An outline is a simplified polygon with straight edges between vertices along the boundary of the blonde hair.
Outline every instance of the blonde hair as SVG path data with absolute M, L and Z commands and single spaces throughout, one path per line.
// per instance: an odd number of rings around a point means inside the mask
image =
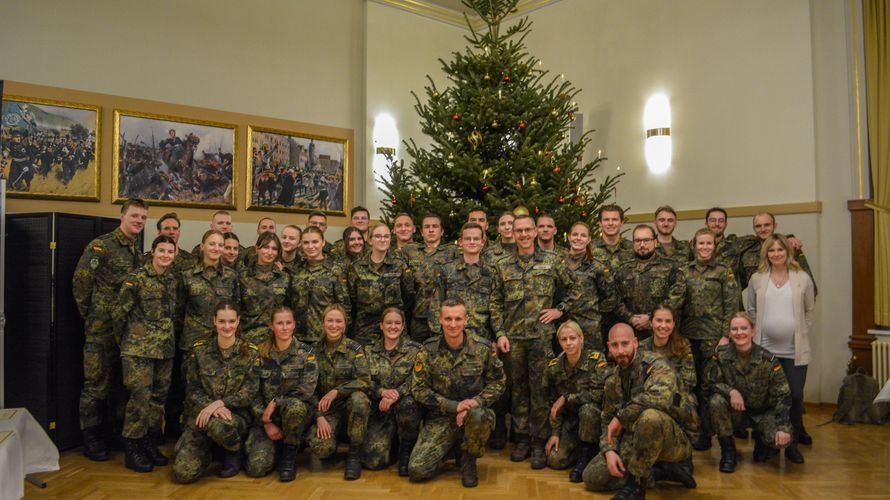
M 576 321 L 572 320 L 567 320 L 561 324 L 557 331 L 556 337 L 558 341 L 560 333 L 564 330 L 567 329 L 574 331 L 577 334 L 583 339 L 584 333 L 580 325 Z
M 730 324 L 733 319 L 740 318 L 744 319 L 748 322 L 753 332 L 756 328 L 756 324 L 754 318 L 745 311 L 739 311 L 735 313 L 730 317 Z
M 789 269 L 799 271 L 801 267 L 794 257 L 794 251 L 787 237 L 781 234 L 774 233 L 768 237 L 762 244 L 760 250 L 760 256 L 758 268 L 758 272 L 768 272 L 771 267 L 768 257 L 769 250 L 775 242 L 779 242 L 782 247 L 786 250 L 787 259 L 786 264 Z

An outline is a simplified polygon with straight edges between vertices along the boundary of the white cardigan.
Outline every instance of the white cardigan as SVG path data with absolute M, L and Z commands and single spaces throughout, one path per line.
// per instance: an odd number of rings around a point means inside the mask
M 792 297 L 795 325 L 794 335 L 795 351 L 794 360 L 796 366 L 808 365 L 811 358 L 810 351 L 809 332 L 812 326 L 815 302 L 814 285 L 810 277 L 804 272 L 789 269 L 789 282 L 792 287 Z M 757 272 L 750 279 L 747 290 L 747 311 L 755 320 L 757 326 L 754 341 L 759 344 L 761 343 L 761 323 L 765 309 L 766 292 L 769 281 L 769 272 Z

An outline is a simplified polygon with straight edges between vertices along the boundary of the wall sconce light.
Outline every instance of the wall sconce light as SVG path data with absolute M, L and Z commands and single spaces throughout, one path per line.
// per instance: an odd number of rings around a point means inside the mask
M 671 117 L 670 103 L 666 95 L 662 93 L 658 93 L 651 96 L 646 103 L 644 114 L 644 128 L 646 133 L 645 146 L 645 156 L 647 164 L 651 172 L 657 174 L 662 174 L 670 168 L 672 156 Z
M 388 178 L 387 165 L 387 157 L 395 161 L 397 158 L 399 139 L 399 134 L 394 117 L 388 113 L 380 113 L 375 118 L 372 135 L 374 150 L 373 164 L 372 166 L 375 179 L 379 181 Z

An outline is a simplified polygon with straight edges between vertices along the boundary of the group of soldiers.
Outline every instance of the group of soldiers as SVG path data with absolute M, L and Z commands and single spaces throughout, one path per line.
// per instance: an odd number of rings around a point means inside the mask
M 11 188 L 20 191 L 30 191 L 32 181 L 37 175 L 45 179 L 52 173 L 62 184 L 67 185 L 72 179 L 77 171 L 86 169 L 95 156 L 95 143 L 86 139 L 78 139 L 70 135 L 62 135 L 42 132 L 24 133 L 18 129 L 14 129 L 10 132 L 4 131 L 0 143 L 2 147 L 2 173 L 8 163 L 8 178 Z
M 128 467 L 143 472 L 168 461 L 157 449 L 170 382 L 180 371 L 187 382 L 173 477 L 184 482 L 197 479 L 206 467 L 209 450 L 195 447 L 195 442 L 217 443 L 224 451 L 223 478 L 239 473 L 246 453 L 248 474 L 266 474 L 277 452 L 281 480 L 294 479 L 294 458 L 302 443 L 324 458 L 336 450 L 337 430 L 350 442 L 344 477 L 357 479 L 361 469 L 386 467 L 390 454 L 398 458 L 400 475 L 426 480 L 456 455 L 465 487 L 477 485 L 476 460 L 486 448 L 503 449 L 512 440 L 511 461 L 531 460 L 531 468 L 572 468 L 570 479 L 594 490 L 621 489 L 615 498 L 642 498 L 656 480 L 676 481 L 693 488 L 691 449 L 707 449 L 715 433 L 722 444 L 720 471 L 732 472 L 736 458 L 731 433 L 750 423 L 755 429 L 755 459 L 766 459 L 790 442 L 777 433 L 792 433 L 788 423 L 788 386 L 769 351 L 752 349 L 753 320 L 742 313 L 740 290 L 761 259 L 761 245 L 776 229 L 775 217 L 766 213 L 754 217 L 754 236 L 725 235 L 726 211 L 713 208 L 691 243 L 673 238 L 677 214 L 669 206 L 657 209 L 654 224 L 634 227 L 631 241 L 622 236 L 624 211 L 614 204 L 601 207 L 597 237 L 586 223 L 577 222 L 567 234 L 569 249 L 557 245 L 555 220 L 546 214 L 504 213 L 497 218 L 497 238 L 490 238 L 488 213 L 472 210 L 456 244 L 444 243 L 441 217 L 427 213 L 420 222 L 421 241 L 414 241 L 418 227 L 407 213 L 395 217 L 392 227 L 372 222 L 367 208 L 353 207 L 350 226 L 337 243 L 326 242 L 327 217 L 313 212 L 305 229 L 288 224 L 278 237 L 273 219 L 260 220 L 256 246 L 242 248 L 227 211 L 216 212 L 200 244 L 190 252 L 178 247 L 180 222 L 174 213 L 162 216 L 151 252 L 143 256 L 134 244 L 147 219 L 147 205 L 135 198 L 123 204 L 120 228 L 89 243 L 74 275 L 74 294 L 86 323 L 85 379 L 80 408 L 86 455 L 93 460 L 108 460 L 102 429 L 102 408 L 115 381 L 115 367 L 123 358 L 123 380 L 131 392 L 124 423 Z M 300 399 L 306 406 L 295 421 L 275 405 L 279 398 Z M 365 433 L 374 414 L 379 409 L 387 432 Z M 236 420 L 230 406 L 263 409 Z M 266 466 L 255 466 L 251 452 L 263 448 Z M 276 318 L 288 311 L 292 317 L 289 331 Z M 238 344 L 226 341 L 226 328 L 237 330 Z M 219 317 L 235 310 L 234 328 Z M 307 387 L 307 372 L 315 373 L 315 382 Z M 298 359 L 299 371 L 283 359 Z

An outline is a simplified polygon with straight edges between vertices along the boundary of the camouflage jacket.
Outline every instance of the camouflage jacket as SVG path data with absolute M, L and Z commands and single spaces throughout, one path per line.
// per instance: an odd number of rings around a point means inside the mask
M 461 253 L 455 245 L 448 243 L 442 243 L 432 249 L 427 248 L 424 243 L 411 243 L 402 248 L 401 252 L 408 266 L 412 270 L 414 290 L 414 300 L 413 309 L 410 316 L 421 320 L 425 319 L 432 322 L 438 314 L 430 314 L 431 310 L 430 306 L 436 291 L 436 281 L 443 265 L 461 257 Z
M 157 274 L 150 261 L 126 277 L 119 292 L 118 301 L 119 306 L 113 311 L 116 333 L 121 339 L 120 350 L 122 355 L 135 356 L 156 359 L 171 359 L 175 352 L 175 329 L 174 319 L 176 314 L 178 285 L 176 275 L 169 267 L 164 274 Z
M 242 411 L 246 414 L 250 412 L 259 389 L 259 381 L 256 369 L 260 363 L 257 346 L 236 338 L 227 358 L 215 339 L 199 340 L 194 343 L 186 361 L 187 394 L 186 409 L 190 412 L 189 425 L 193 425 L 198 413 L 213 401 L 221 400 L 230 411 Z
M 560 435 L 564 412 L 568 409 L 575 413 L 585 404 L 593 404 L 596 408 L 601 410 L 602 406 L 604 382 L 614 367 L 608 364 L 605 355 L 599 351 L 582 349 L 580 359 L 574 368 L 570 371 L 567 364 L 567 359 L 564 352 L 550 361 L 544 372 L 548 394 L 548 401 L 551 406 L 560 396 L 565 397 L 565 408 L 558 414 L 556 419 L 551 418 L 551 435 L 556 436 Z
M 692 394 L 697 382 L 694 359 L 691 347 L 687 344 L 681 355 L 677 357 L 670 357 L 667 346 L 659 348 L 654 346 L 654 341 L 652 336 L 643 340 L 640 340 L 638 350 L 646 352 L 651 352 L 663 356 L 673 367 L 677 373 L 682 384 L 687 393 Z
M 662 256 L 672 258 L 677 261 L 679 265 L 683 265 L 694 258 L 694 254 L 691 242 L 684 240 L 679 240 L 672 236 L 672 244 L 668 247 L 659 242 L 656 251 Z
M 307 343 L 313 344 L 324 338 L 323 323 L 323 313 L 326 307 L 331 304 L 341 304 L 347 312 L 347 322 L 351 316 L 351 303 L 346 271 L 330 259 L 326 259 L 321 262 L 304 262 L 291 271 L 292 293 L 291 306 L 299 316 L 294 334 L 295 338 Z
M 761 244 L 761 240 L 755 235 L 749 235 L 738 238 L 739 254 L 739 264 L 736 276 L 739 284 L 739 288 L 743 290 L 747 287 L 751 277 L 757 272 L 759 264 Z M 814 293 L 817 294 L 816 283 L 810 266 L 803 250 L 794 252 L 794 258 L 801 267 L 801 269 L 809 275 L 814 285 Z
M 318 380 L 318 369 L 314 349 L 294 338 L 286 350 L 279 352 L 275 350 L 274 341 L 270 347 L 269 356 L 259 358 L 260 362 L 256 369 L 259 381 L 259 390 L 253 404 L 253 416 L 259 422 L 266 407 L 271 400 L 275 400 L 278 406 L 288 405 L 292 400 L 298 400 L 307 404 L 313 412 L 317 405 L 316 388 Z
M 712 259 L 704 263 L 693 261 L 686 264 L 681 268 L 681 273 L 685 277 L 686 289 L 680 323 L 680 331 L 683 336 L 690 339 L 717 339 L 728 334 L 731 315 L 739 310 L 741 302 L 741 294 L 735 277 L 730 269 Z
M 179 344 L 179 349 L 188 350 L 196 341 L 211 338 L 213 331 L 213 319 L 216 305 L 223 299 L 231 300 L 238 304 L 240 297 L 240 288 L 238 278 L 234 270 L 221 264 L 214 268 L 209 267 L 205 268 L 203 261 L 197 261 L 195 265 L 183 271 L 179 281 L 180 289 L 178 298 L 179 311 L 177 315 L 178 320 L 181 325 L 181 334 Z
M 629 240 L 621 238 L 618 244 L 610 247 L 600 238 L 596 238 L 590 243 L 592 255 L 594 259 L 607 264 L 610 269 L 617 270 L 624 261 L 635 259 L 633 248 L 633 243 Z
M 791 398 L 789 385 L 779 360 L 767 350 L 753 343 L 746 360 L 738 351 L 733 343 L 717 348 L 706 365 L 703 390 L 706 395 L 721 394 L 729 401 L 732 388 L 738 390 L 743 397 L 747 413 L 756 423 L 764 419 L 769 420 L 778 429 L 791 433 L 790 416 Z
M 565 260 L 567 266 L 575 275 L 576 280 L 581 288 L 581 302 L 570 315 L 574 318 L 591 319 L 594 314 L 599 315 L 613 311 L 617 302 L 617 296 L 615 291 L 614 274 L 606 263 L 594 259 L 588 260 L 584 254 L 569 255 Z
M 240 329 L 243 337 L 250 342 L 257 344 L 265 340 L 262 334 L 265 333 L 271 319 L 271 311 L 279 306 L 288 304 L 291 293 L 291 279 L 289 274 L 274 263 L 268 266 L 261 266 L 255 263 L 242 267 L 238 276 L 241 309 L 240 318 Z
M 724 265 L 735 273 L 738 269 L 739 261 L 740 242 L 735 234 L 725 235 L 716 245 L 712 259 Z
M 534 255 L 521 257 L 517 255 L 512 255 L 499 261 L 496 267 L 498 273 L 491 299 L 491 324 L 496 337 L 506 335 L 511 339 L 528 339 L 551 338 L 555 331 L 555 322 L 546 325 L 539 320 L 541 310 L 564 304 L 566 314 L 572 314 L 580 301 L 581 290 L 572 273 L 555 253 L 536 248 Z
M 502 364 L 489 340 L 466 335 L 460 351 L 455 357 L 442 336 L 436 336 L 426 340 L 416 358 L 412 381 L 414 398 L 433 415 L 455 414 L 459 403 L 466 399 L 474 399 L 483 407 L 491 407 L 504 392 L 506 379 Z
M 348 271 L 349 294 L 353 312 L 352 337 L 368 344 L 380 337 L 379 326 L 382 311 L 389 307 L 398 307 L 407 313 L 413 303 L 414 280 L 412 271 L 399 253 L 389 251 L 379 267 L 372 262 L 370 252 L 356 260 Z
M 438 313 L 440 309 L 440 304 L 447 299 L 460 298 L 466 305 L 468 321 L 464 332 L 487 339 L 493 339 L 490 321 L 490 299 L 497 277 L 497 273 L 495 269 L 481 259 L 478 264 L 467 264 L 462 255 L 456 259 L 444 265 L 435 284 L 436 290 L 430 305 L 431 311 Z M 438 314 L 431 314 L 429 320 L 430 329 L 434 332 L 441 332 L 441 327 L 438 320 Z
M 693 422 L 697 431 L 698 424 L 695 405 L 684 404 L 683 392 L 676 371 L 666 359 L 654 353 L 637 350 L 635 357 L 627 368 L 616 367 L 606 380 L 604 390 L 604 402 L 601 422 L 602 426 L 600 447 L 602 451 L 616 450 L 618 442 L 614 440 L 610 445 L 607 440 L 607 428 L 613 418 L 617 418 L 622 424 L 626 433 L 631 432 L 637 420 L 644 410 L 649 409 L 660 410 L 672 418 L 688 432 L 688 428 L 683 422 Z
M 81 317 L 85 319 L 89 317 L 110 318 L 113 310 L 117 305 L 118 295 L 124 278 L 140 266 L 141 254 L 136 247 L 136 242 L 125 236 L 122 230 L 118 228 L 111 232 L 100 236 L 89 243 L 86 247 L 76 266 L 72 282 L 73 294 Z
M 491 244 L 484 247 L 481 254 L 481 258 L 493 268 L 498 261 L 507 256 L 516 253 L 516 243 L 503 243 L 498 240 Z
M 623 322 L 630 323 L 632 316 L 636 314 L 650 314 L 656 305 L 663 303 L 668 304 L 676 311 L 681 311 L 686 293 L 686 286 L 685 277 L 680 271 L 676 261 L 654 254 L 648 260 L 635 259 L 625 262 L 618 270 L 616 274 L 616 288 L 618 295 L 618 301 L 615 312 Z
M 386 351 L 383 338 L 365 348 L 370 368 L 371 382 L 369 394 L 373 400 L 381 400 L 383 390 L 390 389 L 396 389 L 401 397 L 410 394 L 412 369 L 415 365 L 416 357 L 421 348 L 420 344 L 409 339 L 402 335 L 393 351 Z
M 368 392 L 370 385 L 370 373 L 368 361 L 363 348 L 361 344 L 343 336 L 335 345 L 328 345 L 325 339 L 320 340 L 315 346 L 318 368 L 318 383 L 315 391 L 319 399 L 332 390 L 338 390 L 337 401 L 345 401 L 354 392 Z M 335 408 L 333 404 L 329 412 L 319 412 L 319 416 L 324 416 Z

